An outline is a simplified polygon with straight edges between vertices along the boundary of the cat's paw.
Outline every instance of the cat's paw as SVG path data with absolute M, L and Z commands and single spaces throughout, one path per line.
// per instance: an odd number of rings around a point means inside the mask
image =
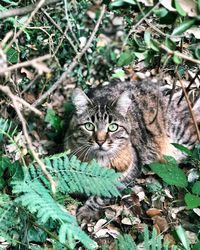
M 80 222 L 86 222 L 95 221 L 99 219 L 100 215 L 100 211 L 96 210 L 92 210 L 91 208 L 86 205 L 83 206 L 78 209 L 76 216 L 79 223 Z

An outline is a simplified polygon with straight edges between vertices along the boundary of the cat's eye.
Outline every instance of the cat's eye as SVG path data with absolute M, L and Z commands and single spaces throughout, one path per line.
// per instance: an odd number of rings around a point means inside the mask
M 95 127 L 93 123 L 89 122 L 88 122 L 84 124 L 85 128 L 89 131 L 93 131 Z
M 110 132 L 114 132 L 118 130 L 118 124 L 114 123 L 112 123 L 108 126 L 108 129 Z

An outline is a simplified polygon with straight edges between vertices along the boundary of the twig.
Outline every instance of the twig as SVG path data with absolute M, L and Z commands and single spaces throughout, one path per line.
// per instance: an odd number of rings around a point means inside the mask
M 23 25 L 19 30 L 14 36 L 13 38 L 7 46 L 6 45 L 5 51 L 7 51 L 12 45 L 15 41 L 21 34 L 31 21 L 34 16 L 37 12 L 43 5 L 45 2 L 45 0 L 40 0 L 36 5 L 34 10 L 32 12 L 29 17 Z
M 68 41 L 76 53 L 78 52 L 75 46 L 74 45 L 73 41 L 71 39 L 67 34 L 68 27 L 67 26 L 64 32 L 63 31 L 59 25 L 52 19 L 54 18 L 51 18 L 51 17 L 43 8 L 42 11 L 53 25 L 57 28 L 60 32 Z
M 150 15 L 151 15 L 151 14 L 155 8 L 156 9 L 160 4 L 160 2 L 158 2 L 155 6 L 150 9 L 149 12 L 148 12 L 134 25 L 131 29 L 128 34 L 125 38 L 123 44 L 122 49 L 124 49 L 124 48 L 127 43 L 127 41 L 129 37 L 142 22 Z
M 36 75 L 33 80 L 31 80 L 29 84 L 25 87 L 21 93 L 22 94 L 26 92 L 34 83 L 36 81 L 40 78 L 40 75 Z
M 31 12 L 35 9 L 38 4 L 39 3 L 36 3 L 29 5 L 25 7 L 15 9 L 11 9 L 7 11 L 0 12 L 0 19 L 3 19 L 8 17 L 17 16 L 25 15 Z M 46 0 L 46 1 L 43 5 L 43 7 L 51 4 L 59 2 L 61 0 Z
M 42 119 L 43 117 L 43 113 L 31 105 L 23 99 L 17 96 L 15 96 L 16 101 L 20 102 L 21 104 L 25 106 L 37 115 L 41 117 Z
M 101 9 L 101 12 L 97 22 L 93 31 L 91 35 L 83 49 L 78 53 L 77 54 L 72 62 L 67 69 L 55 83 L 51 86 L 49 90 L 44 93 L 37 101 L 33 103 L 33 107 L 34 105 L 35 107 L 41 104 L 57 87 L 67 78 L 69 73 L 75 68 L 82 56 L 83 56 L 90 46 L 95 36 L 96 32 L 97 32 L 103 17 L 106 9 L 106 5 L 104 4 Z
M 200 71 L 200 70 L 198 70 L 193 78 L 190 82 L 188 86 L 187 86 L 185 90 L 186 90 L 187 94 L 189 92 L 191 85 L 195 82 L 196 78 L 198 78 Z M 178 105 L 180 103 L 184 96 L 183 94 L 179 100 Z
M 193 62 L 194 63 L 200 64 L 200 60 L 190 57 L 177 51 L 174 51 L 165 46 L 166 45 L 161 44 L 159 47 L 164 50 L 170 55 L 176 55 L 176 56 L 186 60 L 189 61 Z
M 65 29 L 64 33 L 61 38 L 52 56 L 53 57 L 55 57 L 58 51 L 61 46 L 64 39 L 66 35 L 68 30 L 68 25 Z M 75 51 L 78 51 L 76 49 L 75 47 Z
M 200 134 L 197 121 L 191 106 L 190 99 L 189 101 L 188 95 L 184 86 L 181 78 L 178 72 L 177 71 L 177 75 L 179 79 L 179 81 L 181 85 L 182 91 L 183 89 L 184 96 L 188 105 L 189 110 L 191 114 L 192 119 L 196 130 L 198 140 L 200 141 Z
M 77 44 L 78 45 L 79 45 L 79 41 L 78 41 L 76 36 L 73 31 L 71 23 L 69 18 L 68 11 L 68 2 L 69 1 L 65 0 L 64 1 L 65 15 L 69 29 L 74 40 Z
M 28 66 L 32 65 L 34 68 L 34 63 L 46 60 L 52 57 L 50 56 L 52 55 L 45 55 L 37 58 L 35 58 L 31 60 L 15 64 L 9 67 L 4 68 L 0 69 L 0 75 L 6 72 L 8 72 L 19 68 Z
M 33 157 L 40 167 L 42 171 L 51 184 L 52 192 L 55 193 L 56 189 L 56 184 L 52 177 L 46 169 L 46 167 L 45 165 L 40 159 L 37 152 L 34 149 L 32 145 L 31 137 L 29 136 L 27 128 L 25 119 L 22 114 L 19 108 L 18 103 L 19 100 L 17 99 L 15 95 L 13 95 L 9 87 L 0 85 L 0 90 L 10 98 L 13 104 L 13 106 L 15 110 L 22 125 L 23 132 L 26 139 L 28 145 Z

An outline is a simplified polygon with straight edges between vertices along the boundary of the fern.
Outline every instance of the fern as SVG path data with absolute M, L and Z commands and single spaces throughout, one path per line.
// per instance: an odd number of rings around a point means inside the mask
M 23 225 L 21 223 L 20 217 L 17 210 L 15 202 L 11 201 L 8 195 L 4 194 L 0 194 L 0 237 L 7 241 L 8 242 L 13 244 L 11 245 L 16 245 L 18 240 L 20 236 L 19 232 L 21 231 Z
M 157 235 L 157 233 L 155 227 L 151 233 L 146 225 L 145 227 L 144 232 L 144 241 L 142 244 L 142 249 L 147 250 L 167 250 L 171 249 L 172 250 L 176 250 L 177 248 L 177 246 L 169 247 L 169 242 L 165 242 L 163 245 L 162 242 L 163 238 L 162 235 Z M 118 239 L 116 241 L 115 239 L 114 250 L 137 250 L 141 249 L 141 246 L 137 246 L 131 235 L 126 234 L 124 235 L 120 235 Z M 151 238 L 150 236 L 151 234 Z
M 0 142 L 3 138 L 3 136 L 7 136 L 10 139 L 14 136 L 17 128 L 16 126 L 14 130 L 12 127 L 12 122 L 9 121 L 4 119 L 0 118 Z
M 39 224 L 45 226 L 49 223 L 55 223 L 58 236 L 60 242 L 65 245 L 65 242 L 72 250 L 76 245 L 76 240 L 80 241 L 88 249 L 95 249 L 95 243 L 80 229 L 74 216 L 67 212 L 63 206 L 56 202 L 50 191 L 50 184 L 39 168 L 35 168 L 35 164 L 31 164 L 24 172 L 24 179 L 22 180 L 19 178 L 12 181 L 13 192 L 17 197 L 15 203 L 27 209 L 32 215 L 36 216 Z M 81 163 L 74 155 L 70 160 L 65 153 L 62 154 L 56 155 L 43 159 L 44 164 L 46 165 L 47 169 L 57 182 L 57 191 L 65 194 L 73 192 L 82 192 L 95 195 L 102 195 L 108 197 L 119 195 L 118 187 L 121 185 L 118 180 L 119 174 L 112 170 L 100 167 L 94 160 L 90 164 L 85 163 Z
M 84 193 L 88 195 L 94 195 L 107 197 L 118 196 L 120 195 L 118 188 L 122 188 L 123 186 L 118 180 L 120 174 L 111 169 L 104 168 L 97 164 L 95 160 L 89 163 L 82 163 L 73 155 L 70 160 L 66 153 L 58 154 L 51 157 L 46 157 L 43 161 L 51 175 L 53 175 L 57 181 L 57 190 L 65 194 L 75 192 Z M 33 164 L 29 165 L 30 173 L 32 179 L 36 178 L 40 178 L 46 185 L 48 185 L 47 181 L 43 175 L 39 168 L 35 168 Z
M 89 249 L 94 249 L 94 242 L 79 228 L 75 217 L 68 213 L 65 208 L 58 204 L 53 198 L 50 194 L 49 190 L 46 189 L 39 180 L 35 179 L 35 180 L 31 182 L 23 181 L 25 182 L 19 181 L 13 181 L 13 192 L 21 196 L 15 199 L 15 202 L 20 205 L 27 208 L 32 214 L 36 214 L 38 219 L 38 223 L 44 225 L 48 222 L 55 222 L 59 229 L 59 239 L 61 243 L 65 244 L 65 242 L 67 237 L 67 242 L 70 248 L 74 248 L 76 244 L 75 240 L 79 240 Z

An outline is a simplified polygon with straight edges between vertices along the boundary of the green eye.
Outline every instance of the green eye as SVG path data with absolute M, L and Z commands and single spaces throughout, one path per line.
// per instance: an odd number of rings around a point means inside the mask
M 93 123 L 89 122 L 88 122 L 84 124 L 85 128 L 89 131 L 93 131 L 95 127 Z
M 118 124 L 114 123 L 112 123 L 108 126 L 108 129 L 110 132 L 114 132 L 118 130 Z

